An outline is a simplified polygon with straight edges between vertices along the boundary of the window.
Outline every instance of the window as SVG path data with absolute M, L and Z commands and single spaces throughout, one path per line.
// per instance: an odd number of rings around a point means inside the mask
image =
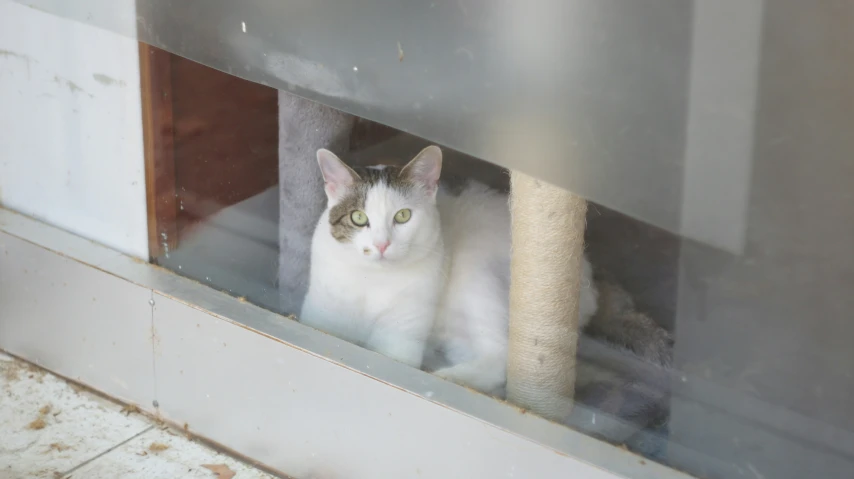
M 464 394 L 492 396 L 636 454 L 696 477 L 847 477 L 854 466 L 854 349 L 850 348 L 854 229 L 851 225 L 854 74 L 848 63 L 852 9 L 792 1 L 750 5 L 699 0 L 693 4 L 656 0 L 642 6 L 579 0 L 524 6 L 451 2 L 414 6 L 255 3 L 238 12 L 225 5 L 138 3 L 139 29 L 131 36 L 119 17 L 82 18 L 79 12 L 59 12 L 64 19 L 11 2 L 0 10 L 42 25 L 0 30 L 0 112 L 0 199 L 2 205 L 110 246 L 250 303 L 387 357 L 470 388 Z M 88 38 L 74 54 L 40 47 L 37 31 L 55 31 L 57 38 Z

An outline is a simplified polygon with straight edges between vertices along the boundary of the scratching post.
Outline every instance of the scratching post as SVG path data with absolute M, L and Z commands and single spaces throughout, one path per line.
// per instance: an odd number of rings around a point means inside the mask
M 512 245 L 507 399 L 548 419 L 564 422 L 571 412 L 574 396 L 581 268 L 586 207 L 585 200 L 559 188 L 514 171 L 511 176 Z
M 339 153 L 348 150 L 351 131 L 355 120 L 353 116 L 280 90 L 279 95 L 279 180 L 280 196 L 279 261 L 278 284 L 281 312 L 299 314 L 308 286 L 312 235 L 318 219 L 325 207 L 326 198 L 323 189 L 323 181 L 316 160 L 316 151 L 320 148 L 326 148 Z

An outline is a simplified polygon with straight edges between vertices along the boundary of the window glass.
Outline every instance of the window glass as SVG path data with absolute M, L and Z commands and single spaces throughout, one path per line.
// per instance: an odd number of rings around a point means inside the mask
M 850 66 L 852 7 L 787 0 L 745 9 L 730 2 L 658 2 L 645 9 L 608 1 L 609 8 L 554 13 L 557 18 L 585 18 L 594 26 L 555 39 L 576 41 L 597 55 L 546 43 L 535 31 L 558 31 L 545 4 L 533 20 L 513 22 L 515 35 L 501 40 L 494 32 L 507 13 L 466 1 L 452 7 L 486 11 L 481 21 L 445 12 L 451 2 L 437 2 L 442 21 L 420 12 L 421 25 L 434 26 L 435 51 L 408 42 L 405 31 L 387 45 L 346 29 L 351 41 L 333 49 L 317 37 L 264 36 L 278 11 L 253 11 L 249 22 L 205 10 L 205 22 L 193 23 L 193 1 L 167 15 L 157 2 L 138 2 L 145 28 L 131 34 L 110 14 L 84 19 L 76 12 L 46 12 L 14 2 L 0 3 L 0 196 L 3 207 L 38 218 L 280 314 L 282 321 L 297 321 L 470 389 L 519 406 L 697 477 L 849 477 L 854 469 L 854 294 L 854 161 L 854 67 Z M 330 22 L 342 29 L 362 15 L 344 6 Z M 186 26 L 181 37 L 156 38 L 160 27 Z M 308 7 L 303 22 L 319 21 L 320 13 Z M 403 63 L 403 73 L 385 74 Z

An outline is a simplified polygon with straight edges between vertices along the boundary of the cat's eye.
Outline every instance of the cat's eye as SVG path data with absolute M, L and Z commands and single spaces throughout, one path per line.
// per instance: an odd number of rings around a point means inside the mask
M 358 226 L 365 226 L 368 222 L 368 217 L 363 211 L 357 210 L 351 213 L 350 217 L 353 223 Z
M 396 213 L 394 217 L 394 221 L 399 224 L 405 223 L 409 221 L 411 217 L 411 209 L 401 209 Z

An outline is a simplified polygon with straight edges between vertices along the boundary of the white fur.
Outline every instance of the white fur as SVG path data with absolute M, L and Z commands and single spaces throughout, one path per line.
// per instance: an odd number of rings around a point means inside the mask
M 444 282 L 444 259 L 439 216 L 435 206 L 435 190 L 419 189 L 405 197 L 395 190 L 382 185 L 373 187 L 367 194 L 364 211 L 368 216 L 370 226 L 361 228 L 351 242 L 341 243 L 331 236 L 328 214 L 341 196 L 327 183 L 329 206 L 319 219 L 313 238 L 309 288 L 300 317 L 301 322 L 378 352 L 415 367 L 420 367 Z M 394 215 L 402 208 L 409 208 L 412 212 L 410 220 L 403 224 L 394 224 Z M 390 245 L 382 256 L 374 244 L 388 241 Z
M 510 271 L 510 218 L 506 196 L 478 183 L 470 183 L 458 197 L 439 192 L 434 205 L 431 195 L 418 191 L 408 198 L 387 187 L 374 187 L 368 194 L 365 207 L 371 226 L 363 228 L 350 243 L 340 243 L 331 236 L 327 209 L 319 220 L 313 239 L 310 284 L 300 320 L 314 327 L 419 368 L 426 353 L 428 370 L 440 361 L 451 365 L 436 371 L 438 375 L 487 393 L 501 394 L 506 380 Z M 583 264 L 582 293 L 580 301 L 580 319 L 582 328 L 595 312 L 597 295 L 592 283 L 590 265 L 585 257 Z M 401 225 L 393 224 L 393 216 L 401 208 L 412 209 L 411 221 Z M 375 241 L 391 241 L 383 258 L 373 245 Z M 330 207 L 334 205 L 335 197 L 330 195 Z

